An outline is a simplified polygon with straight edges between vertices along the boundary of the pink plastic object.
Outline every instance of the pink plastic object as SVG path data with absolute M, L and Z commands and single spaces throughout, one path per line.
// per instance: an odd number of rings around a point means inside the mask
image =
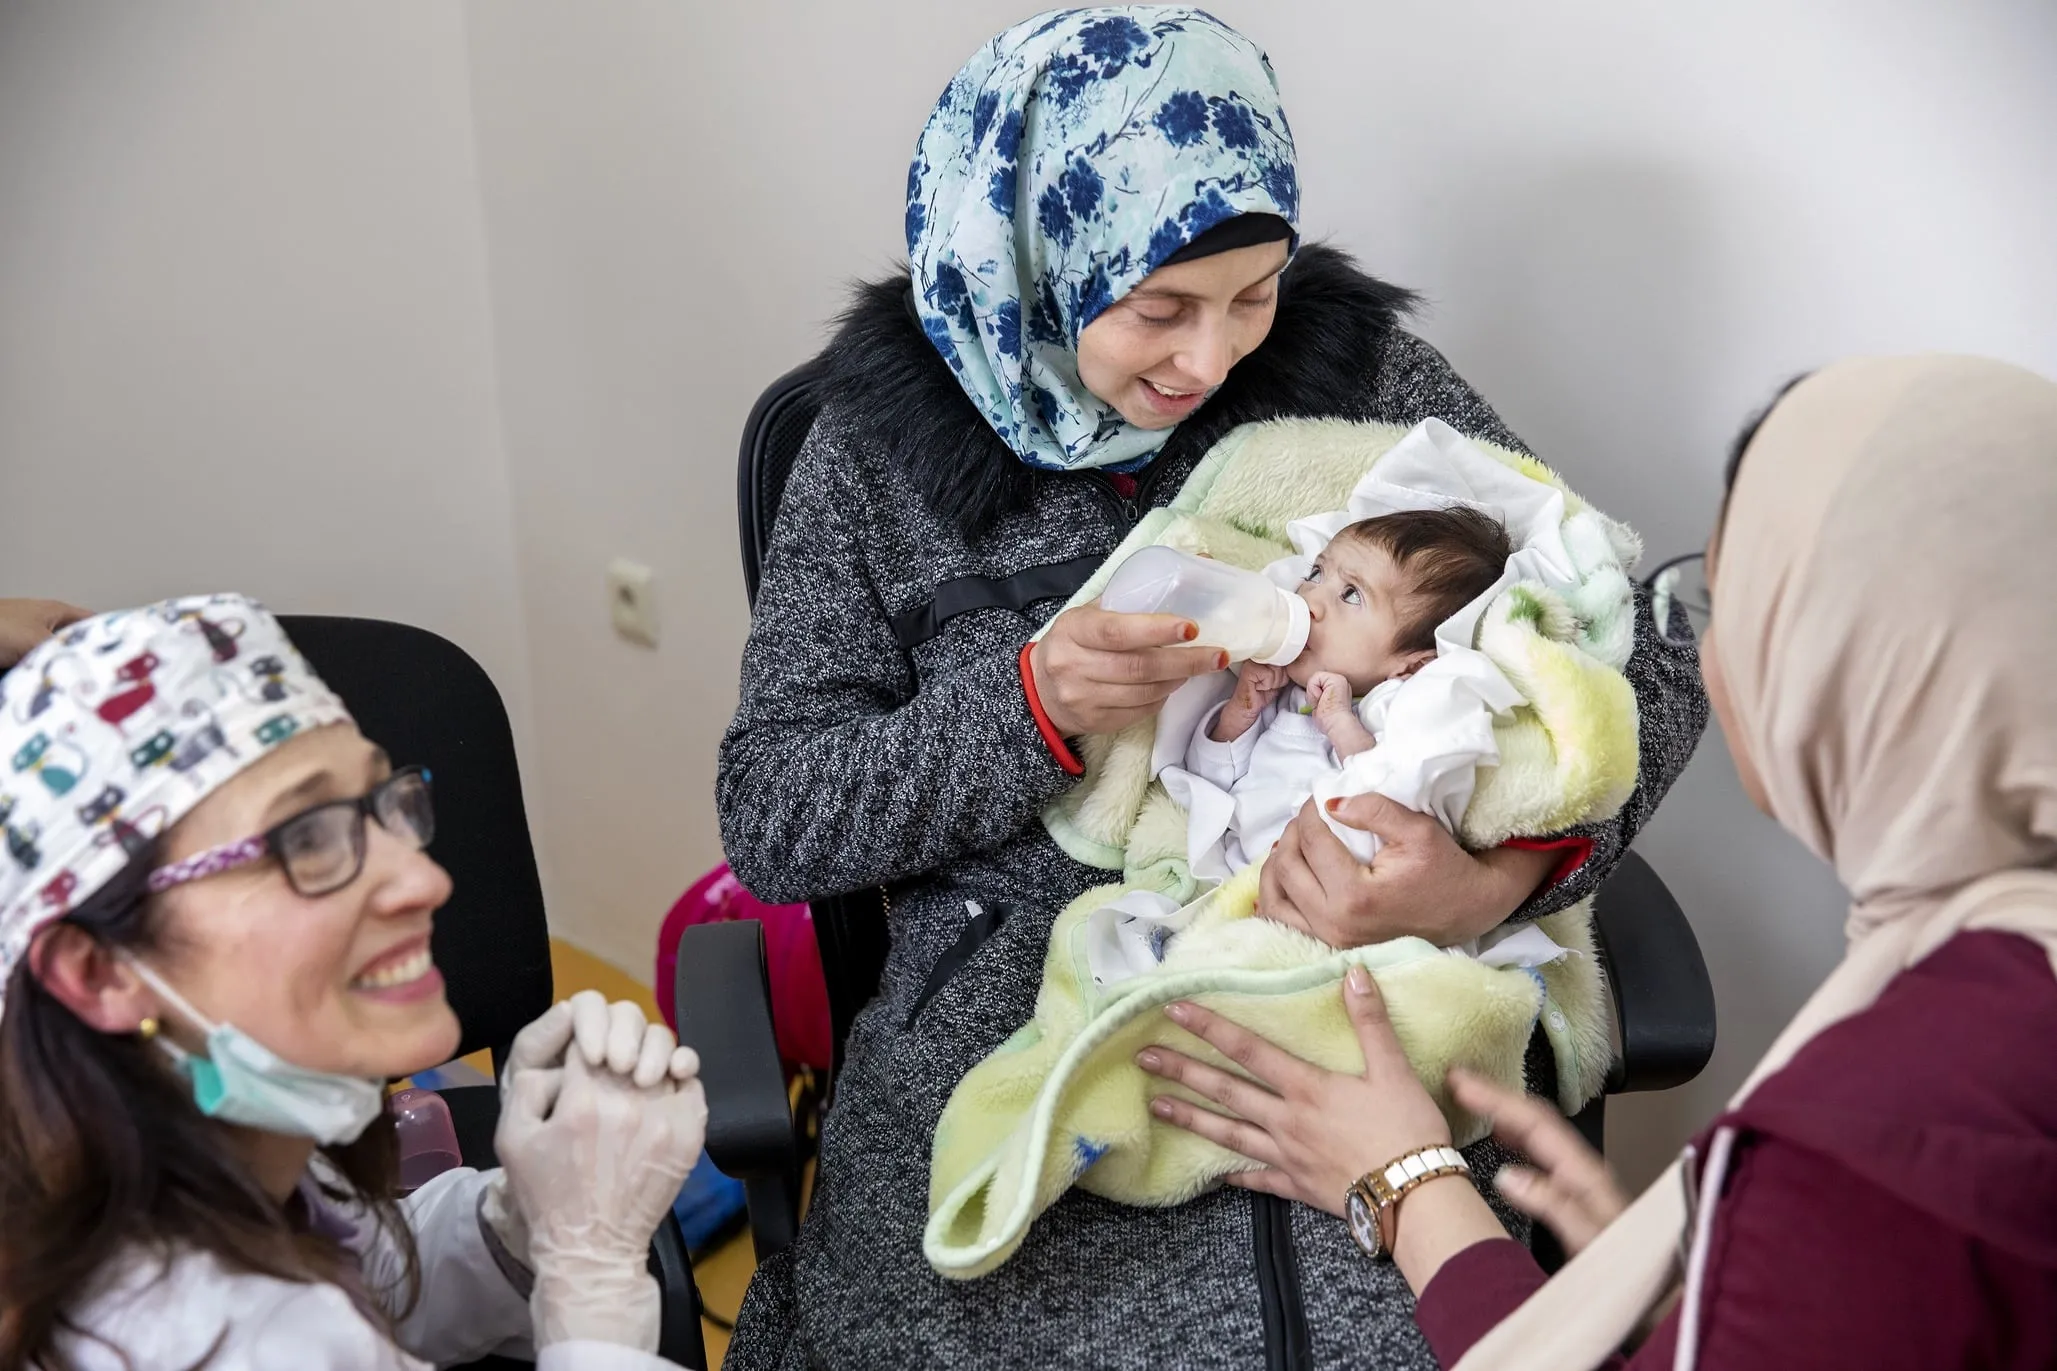
M 659 933 L 654 987 L 659 1008 L 667 1024 L 677 1029 L 674 991 L 678 943 L 684 929 L 698 924 L 739 919 L 755 919 L 763 923 L 775 1036 L 780 1056 L 789 1074 L 804 1066 L 825 1073 L 831 1066 L 833 1048 L 825 982 L 809 907 L 804 904 L 770 906 L 756 900 L 724 863 L 694 883 L 671 908 Z
M 448 1103 L 434 1090 L 411 1088 L 390 1095 L 387 1108 L 396 1118 L 400 1154 L 399 1183 L 403 1192 L 417 1189 L 433 1177 L 462 1164 L 461 1154 Z

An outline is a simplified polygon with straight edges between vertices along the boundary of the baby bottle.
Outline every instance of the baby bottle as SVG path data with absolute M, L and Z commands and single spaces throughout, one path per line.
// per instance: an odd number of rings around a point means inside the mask
M 1285 665 L 1297 657 L 1306 644 L 1311 621 L 1304 598 L 1277 586 L 1261 574 L 1157 544 L 1138 549 L 1114 571 L 1099 602 L 1107 611 L 1177 615 L 1198 625 L 1198 643 L 1226 649 L 1231 661 L 1254 660 L 1262 664 Z

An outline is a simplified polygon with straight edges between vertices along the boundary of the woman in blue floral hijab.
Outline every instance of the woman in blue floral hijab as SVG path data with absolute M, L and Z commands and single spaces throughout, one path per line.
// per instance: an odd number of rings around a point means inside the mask
M 1198 9 L 1113 7 L 1045 15 L 1019 24 L 989 42 L 952 80 L 923 131 L 910 172 L 906 230 L 923 329 L 999 436 L 1029 465 L 1056 470 L 1137 467 L 1163 445 L 1169 429 L 1140 427 L 1080 382 L 1078 354 L 1083 331 L 1142 280 L 1216 227 L 1241 215 L 1271 216 L 1285 238 L 1298 220 L 1294 146 L 1269 62 L 1251 42 Z
M 717 786 L 724 845 L 733 870 L 761 899 L 813 903 L 817 925 L 833 931 L 831 976 L 864 977 L 862 948 L 879 949 L 883 973 L 846 988 L 863 1012 L 837 1018 L 844 1045 L 811 1208 L 794 1242 L 759 1265 L 724 1364 L 739 1371 L 929 1367 L 1430 1368 L 1399 1274 L 1367 1263 L 1342 1223 L 1273 1195 L 1227 1188 L 1166 1211 L 1119 1207 L 1076 1190 L 1050 1210 L 1005 1267 L 974 1282 L 943 1281 L 922 1257 L 930 1141 L 951 1088 L 1032 1014 L 1054 913 L 1104 876 L 1060 851 L 1038 818 L 1075 780 L 1081 742 L 1152 717 L 1177 685 L 1220 661 L 1175 618 L 1058 609 L 1151 507 L 1170 502 L 1211 446 L 1236 425 L 1285 416 L 1446 422 L 1478 440 L 1524 446 L 1438 353 L 1402 326 L 1411 295 L 1365 274 L 1336 249 L 1299 243 L 1300 192 L 1292 138 L 1271 68 L 1255 44 L 1202 12 L 1181 6 L 1113 6 L 1037 16 L 987 42 L 949 83 L 921 135 L 907 182 L 909 270 L 862 287 L 814 372 L 819 415 L 783 489 L 754 604 L 738 711 L 722 747 Z M 1641 704 L 1642 787 L 1615 820 L 1529 850 L 1466 853 L 1431 819 L 1416 830 L 1382 822 L 1379 867 L 1359 867 L 1318 819 L 1296 824 L 1264 869 L 1267 912 L 1295 908 L 1351 946 L 1411 932 L 1446 945 L 1456 929 L 1555 912 L 1593 892 L 1690 754 L 1704 711 L 1691 652 L 1659 640 L 1645 619 L 1628 672 Z M 1489 1143 L 1466 1154 L 1482 1182 L 1499 1162 Z

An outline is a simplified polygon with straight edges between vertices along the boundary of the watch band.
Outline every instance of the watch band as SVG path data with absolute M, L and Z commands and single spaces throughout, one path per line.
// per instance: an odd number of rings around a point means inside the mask
M 1361 1178 L 1351 1186 L 1345 1197 L 1346 1217 L 1356 1242 L 1374 1259 L 1390 1260 L 1397 1204 L 1408 1193 L 1425 1182 L 1445 1176 L 1470 1173 L 1470 1167 L 1460 1152 L 1449 1146 L 1433 1146 L 1406 1153 Z

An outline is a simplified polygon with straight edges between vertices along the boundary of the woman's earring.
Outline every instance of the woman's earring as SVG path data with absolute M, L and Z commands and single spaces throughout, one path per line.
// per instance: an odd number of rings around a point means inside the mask
M 159 1030 L 158 1020 L 154 1017 L 146 1017 L 139 1024 L 137 1030 L 138 1034 L 143 1041 L 147 1042 L 155 1038 Z

